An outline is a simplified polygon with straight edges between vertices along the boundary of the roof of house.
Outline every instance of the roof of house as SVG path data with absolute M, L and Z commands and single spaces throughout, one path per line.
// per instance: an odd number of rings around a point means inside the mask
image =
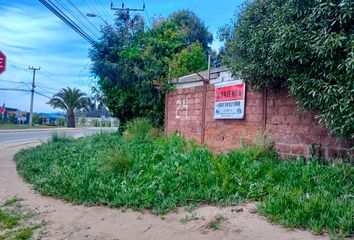
M 38 113 L 37 116 L 44 117 L 52 119 L 62 119 L 66 118 L 61 114 L 55 113 Z
M 203 85 L 203 81 L 208 80 L 208 76 L 209 74 L 208 70 L 206 70 L 196 73 L 195 73 L 175 79 L 171 80 L 171 82 L 176 88 L 177 89 L 194 87 L 201 86 Z M 237 76 L 233 76 L 228 68 L 224 67 L 219 67 L 221 68 L 215 68 L 210 70 L 210 80 L 209 84 L 213 84 L 221 82 L 237 80 L 241 80 L 239 75 Z

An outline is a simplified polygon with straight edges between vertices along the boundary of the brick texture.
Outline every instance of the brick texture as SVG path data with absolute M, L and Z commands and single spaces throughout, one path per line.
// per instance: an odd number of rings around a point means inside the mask
M 264 125 L 263 94 L 254 91 L 249 87 L 247 87 L 246 96 L 245 117 L 241 120 L 213 120 L 214 102 L 214 85 L 212 84 L 207 86 L 206 98 L 205 121 L 205 143 L 215 152 L 220 152 L 238 148 L 243 144 L 253 144 L 265 129 L 270 139 L 274 142 L 274 146 L 281 157 L 285 158 L 302 155 L 308 157 L 316 145 L 318 150 L 326 159 L 330 159 L 347 156 L 353 156 L 353 152 L 349 150 L 353 144 L 329 135 L 328 131 L 317 124 L 315 118 L 315 114 L 307 112 L 300 112 L 296 105 L 296 100 L 290 96 L 286 88 L 278 93 L 268 93 L 266 100 L 266 120 Z M 166 119 L 165 130 L 168 135 L 177 131 L 188 139 L 194 139 L 201 143 L 202 135 L 202 116 L 203 86 L 190 88 L 178 89 L 167 94 L 166 101 Z

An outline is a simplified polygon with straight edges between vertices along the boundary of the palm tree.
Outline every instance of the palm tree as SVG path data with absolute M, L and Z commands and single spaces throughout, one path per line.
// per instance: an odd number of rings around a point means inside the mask
M 80 91 L 80 90 L 76 88 L 70 89 L 72 88 L 68 87 L 60 90 L 59 93 L 53 95 L 53 96 L 47 104 L 54 108 L 58 108 L 62 109 L 66 111 L 68 120 L 67 123 L 67 127 L 75 127 L 75 113 L 80 110 L 84 109 L 88 109 L 90 105 L 90 101 L 86 94 Z

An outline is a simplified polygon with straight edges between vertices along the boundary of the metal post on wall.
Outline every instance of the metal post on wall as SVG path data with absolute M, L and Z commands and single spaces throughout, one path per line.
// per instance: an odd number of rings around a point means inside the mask
M 263 107 L 262 112 L 263 116 L 262 127 L 262 131 L 265 132 L 266 130 L 267 113 L 267 89 L 265 86 L 263 89 Z
M 165 109 L 164 124 L 164 130 L 166 137 L 168 133 L 168 128 L 167 130 L 168 124 L 168 110 L 169 112 L 168 103 L 168 92 L 166 92 L 165 95 Z
M 211 71 L 211 57 L 209 53 L 208 58 L 208 78 L 207 80 L 203 79 L 203 89 L 202 106 L 202 113 L 201 130 L 201 144 L 204 144 L 205 142 L 205 128 L 206 110 L 206 98 L 207 88 L 207 84 L 210 83 Z

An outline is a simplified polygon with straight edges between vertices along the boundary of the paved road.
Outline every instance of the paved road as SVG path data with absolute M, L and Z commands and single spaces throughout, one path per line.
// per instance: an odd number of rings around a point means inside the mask
M 47 140 L 52 137 L 54 133 L 64 134 L 65 136 L 78 137 L 95 134 L 100 132 L 101 128 L 83 128 L 71 129 L 59 128 L 57 129 L 26 129 L 16 130 L 12 129 L 4 130 L 0 130 L 0 145 L 11 143 L 31 142 L 38 141 L 38 140 L 43 141 Z M 109 132 L 113 132 L 117 130 L 117 128 L 103 128 L 102 127 L 102 131 Z

